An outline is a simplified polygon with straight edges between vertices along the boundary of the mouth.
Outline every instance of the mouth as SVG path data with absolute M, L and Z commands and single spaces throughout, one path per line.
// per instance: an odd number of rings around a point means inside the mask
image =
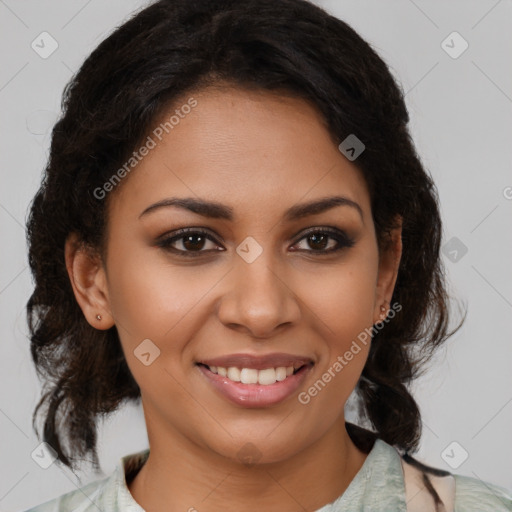
M 288 366 L 271 367 L 259 370 L 254 368 L 239 368 L 235 366 L 226 367 L 218 366 L 211 366 L 201 363 L 196 364 L 202 367 L 212 373 L 228 379 L 228 380 L 246 385 L 251 385 L 255 384 L 267 386 L 283 381 L 289 377 L 296 374 L 307 365 L 299 364 Z
M 310 358 L 299 357 L 282 354 L 257 357 L 246 355 L 235 355 L 195 363 L 198 369 L 215 391 L 232 403 L 247 408 L 264 408 L 281 402 L 292 395 L 299 388 L 315 364 Z

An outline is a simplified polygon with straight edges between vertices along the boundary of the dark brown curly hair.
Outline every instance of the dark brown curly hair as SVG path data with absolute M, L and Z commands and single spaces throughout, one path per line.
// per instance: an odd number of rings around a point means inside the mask
M 63 113 L 53 129 L 49 158 L 40 189 L 34 197 L 27 222 L 29 261 L 36 287 L 27 304 L 32 358 L 45 387 L 33 415 L 33 427 L 40 438 L 36 420 L 42 415 L 44 440 L 56 450 L 60 462 L 72 468 L 90 452 L 95 469 L 99 468 L 96 445 L 98 419 L 116 410 L 124 401 L 140 401 L 140 390 L 126 363 L 115 325 L 105 332 L 89 326 L 73 294 L 65 264 L 64 251 L 67 236 L 76 232 L 83 245 L 105 255 L 108 202 L 115 189 L 104 200 L 94 195 L 139 145 L 163 111 L 183 94 L 225 81 L 238 87 L 287 93 L 311 101 L 324 116 L 332 138 L 339 143 L 353 133 L 367 146 L 355 162 L 368 184 L 374 221 L 380 250 L 401 215 L 403 252 L 392 302 L 403 306 L 385 328 L 373 334 L 369 356 L 356 389 L 360 402 L 360 418 L 379 438 L 408 452 L 417 450 L 421 432 L 420 410 L 406 386 L 422 373 L 434 350 L 455 331 L 448 332 L 448 298 L 440 255 L 441 225 L 436 188 L 420 161 L 407 128 L 409 119 L 402 92 L 383 60 L 350 26 L 305 0 L 161 0 L 144 9 L 118 28 L 94 50 L 66 87 L 63 96 Z

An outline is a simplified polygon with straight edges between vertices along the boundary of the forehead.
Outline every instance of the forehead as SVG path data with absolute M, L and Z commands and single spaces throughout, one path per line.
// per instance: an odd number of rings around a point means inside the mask
M 173 196 L 206 198 L 232 206 L 235 211 L 248 211 L 271 215 L 297 202 L 304 202 L 329 195 L 341 194 L 360 204 L 363 210 L 370 209 L 368 193 L 362 173 L 340 153 L 319 111 L 309 102 L 303 99 L 265 91 L 252 91 L 230 87 L 214 87 L 185 95 L 162 113 L 148 133 L 155 145 L 138 163 L 112 199 L 112 214 L 121 212 L 125 215 L 140 214 L 149 204 Z

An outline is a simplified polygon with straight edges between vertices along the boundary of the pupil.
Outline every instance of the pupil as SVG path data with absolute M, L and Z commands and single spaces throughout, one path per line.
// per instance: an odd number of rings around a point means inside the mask
M 185 237 L 184 236 L 183 246 L 188 250 L 200 249 L 203 247 L 204 243 L 204 237 L 201 235 L 189 235 Z M 197 243 L 191 242 L 191 240 L 195 240 L 193 239 L 197 239 L 200 241 Z
M 313 241 L 313 248 L 315 248 L 314 245 L 317 244 L 316 247 L 318 249 L 324 249 L 327 244 L 326 245 L 327 238 L 324 234 L 319 236 L 315 234 L 312 235 L 310 235 L 309 240 L 310 242 Z M 320 242 L 320 244 L 317 243 Z

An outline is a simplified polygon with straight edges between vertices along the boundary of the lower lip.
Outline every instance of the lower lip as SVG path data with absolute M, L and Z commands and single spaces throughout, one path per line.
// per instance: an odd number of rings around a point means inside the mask
M 204 366 L 198 364 L 198 367 L 202 373 L 215 388 L 225 397 L 232 402 L 242 407 L 251 408 L 266 407 L 281 402 L 290 396 L 298 389 L 305 379 L 313 365 L 305 365 L 296 373 L 289 376 L 284 380 L 269 385 L 251 384 L 243 384 L 239 382 L 235 382 L 227 378 L 214 373 Z

